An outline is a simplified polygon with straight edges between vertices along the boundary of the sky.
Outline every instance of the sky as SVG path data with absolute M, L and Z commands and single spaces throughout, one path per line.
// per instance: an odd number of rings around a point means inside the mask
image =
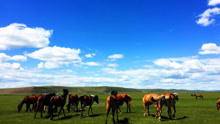
M 36 1 L 24 0 L 0 0 L 0 88 L 8 88 L 38 86 L 109 86 L 144 89 L 157 89 L 155 88 L 170 89 L 207 90 L 219 90 L 220 82 L 220 0 L 171 0 L 167 1 L 163 0 L 152 1 L 142 0 L 67 0 L 60 1 L 56 0 L 40 0 Z

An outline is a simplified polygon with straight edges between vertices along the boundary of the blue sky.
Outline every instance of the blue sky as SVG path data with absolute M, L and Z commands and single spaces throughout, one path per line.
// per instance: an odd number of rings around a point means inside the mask
M 44 1 L 27 1 L 0 0 L 0 88 L 22 87 L 31 86 L 51 85 L 74 86 L 115 86 L 135 88 L 142 88 L 187 89 L 216 90 L 220 85 L 220 24 L 220 0 L 183 0 L 179 1 L 173 0 L 166 1 L 162 0 L 158 1 L 111 0 L 105 1 L 101 0 L 65 1 L 44 0 Z

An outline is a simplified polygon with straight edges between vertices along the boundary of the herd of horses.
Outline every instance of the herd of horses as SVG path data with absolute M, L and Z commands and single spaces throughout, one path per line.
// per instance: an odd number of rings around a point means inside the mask
M 62 112 L 65 117 L 64 107 L 66 103 L 67 95 L 68 97 L 67 108 L 67 112 L 79 111 L 78 110 L 78 105 L 80 101 L 80 110 L 81 112 L 80 117 L 84 116 L 83 115 L 84 108 L 89 105 L 89 108 L 87 116 L 89 116 L 91 110 L 91 114 L 93 115 L 92 106 L 95 101 L 98 105 L 99 103 L 99 99 L 97 95 L 84 95 L 79 97 L 75 94 L 71 94 L 68 96 L 69 92 L 67 89 L 63 89 L 63 95 L 57 97 L 55 93 L 40 95 L 25 96 L 18 106 L 17 108 L 18 112 L 20 112 L 23 104 L 26 104 L 26 113 L 28 110 L 34 110 L 35 114 L 34 113 L 34 118 L 36 118 L 37 112 L 41 113 L 40 117 L 42 118 L 42 112 L 43 114 L 46 110 L 48 111 L 49 119 L 53 121 L 54 113 L 55 112 L 57 112 L 57 108 L 60 107 L 59 113 L 58 114 L 58 118 L 61 113 L 61 110 Z M 148 110 L 148 117 L 149 115 L 150 117 L 149 106 L 153 104 L 156 109 L 156 114 L 155 118 L 157 118 L 161 121 L 161 115 L 163 108 L 164 105 L 168 107 L 168 113 L 169 119 L 171 119 L 175 118 L 176 110 L 176 101 L 178 101 L 178 94 L 176 93 L 164 93 L 160 95 L 156 94 L 157 93 L 153 93 L 151 94 L 145 94 L 143 98 L 144 114 L 145 117 L 146 115 L 146 107 Z M 112 110 L 112 120 L 114 124 L 115 124 L 115 112 L 117 117 L 117 122 L 118 120 L 118 109 L 121 114 L 121 111 L 120 106 L 122 106 L 125 102 L 127 106 L 127 110 L 126 113 L 130 113 L 131 111 L 130 106 L 131 108 L 131 102 L 132 100 L 130 95 L 126 94 L 118 94 L 117 91 L 112 91 L 110 96 L 107 97 L 106 110 L 106 117 L 105 124 L 107 124 L 108 116 L 111 110 Z M 199 97 L 203 99 L 204 99 L 202 95 L 200 94 L 191 94 L 191 96 Z M 220 98 L 218 98 L 217 105 L 216 104 L 217 110 L 219 110 L 220 106 Z M 173 108 L 174 112 L 172 116 L 172 113 L 171 108 Z M 33 105 L 32 109 L 30 107 L 31 103 Z

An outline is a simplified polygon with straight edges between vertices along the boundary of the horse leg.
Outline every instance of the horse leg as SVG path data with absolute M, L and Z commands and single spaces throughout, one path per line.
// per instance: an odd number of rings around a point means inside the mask
M 114 113 L 115 115 L 115 108 L 112 108 L 112 112 L 113 124 L 115 124 Z
M 173 108 L 174 110 L 173 118 L 175 118 L 176 109 L 174 104 Z
M 81 106 L 81 113 L 80 117 L 84 116 L 83 115 L 83 110 L 86 105 L 84 104 L 82 105 Z
M 63 106 L 62 108 L 64 117 L 65 117 L 65 114 Z
M 89 108 L 87 116 L 89 116 L 89 113 L 91 109 L 91 106 L 89 106 Z
M 36 118 L 37 111 L 35 111 L 34 119 L 35 118 Z
M 108 116 L 108 115 L 110 111 L 110 107 L 107 109 L 106 116 L 105 124 L 107 124 Z
M 91 107 L 91 112 L 93 116 L 92 106 Z
M 172 114 L 171 107 L 169 107 L 168 111 L 169 109 L 169 119 L 172 119 Z
M 122 113 L 120 107 L 118 105 L 118 108 L 120 112 L 121 115 Z
M 62 107 L 61 107 L 59 111 L 58 116 L 58 118 L 61 112 L 62 108 Z
M 116 110 L 117 118 L 117 123 L 119 121 L 118 116 L 118 110 L 116 106 Z
M 148 112 L 148 116 L 150 116 L 149 107 L 149 105 L 147 105 Z
M 28 110 L 28 104 L 29 106 L 28 102 L 26 105 L 26 111 L 25 112 L 29 111 Z
M 144 116 L 146 116 L 146 104 L 144 104 Z

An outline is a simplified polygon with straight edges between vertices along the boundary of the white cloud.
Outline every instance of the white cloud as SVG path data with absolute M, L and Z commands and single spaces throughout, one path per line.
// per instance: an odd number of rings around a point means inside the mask
M 215 8 L 209 9 L 207 9 L 207 10 L 198 16 L 200 17 L 199 20 L 196 21 L 196 23 L 202 25 L 203 26 L 207 26 L 213 23 L 214 23 L 215 19 L 211 18 L 214 16 L 220 14 L 220 8 L 216 7 Z
M 220 4 L 220 0 L 209 0 L 208 5 L 211 6 L 215 6 L 219 4 Z
M 114 61 L 118 59 L 124 58 L 123 54 L 112 54 L 114 55 L 110 55 L 107 57 L 111 60 L 109 61 Z
M 83 65 L 94 66 L 100 66 L 100 63 L 94 62 L 87 62 L 82 64 L 85 64 Z
M 81 58 L 79 57 L 80 49 L 75 49 L 60 47 L 55 46 L 53 47 L 46 47 L 31 53 L 26 55 L 32 58 L 42 60 L 40 61 L 45 61 L 45 63 L 42 62 L 38 64 L 38 68 L 48 68 L 46 69 L 56 68 L 60 67 L 64 65 L 64 66 L 68 66 L 69 64 L 80 63 L 81 63 Z
M 19 63 L 11 63 L 13 64 L 9 63 L 4 63 L 6 62 L 2 63 L 4 62 L 0 62 L 0 70 L 6 70 L 6 71 L 11 69 L 15 70 L 13 69 L 18 70 L 23 70 L 23 67 L 22 69 Z
M 22 55 L 18 55 L 12 56 L 12 57 L 7 55 L 4 53 L 0 53 L 0 61 L 6 61 L 10 60 L 19 61 L 26 61 L 27 59 L 28 58 Z
M 112 67 L 118 67 L 118 64 L 114 63 L 115 64 L 107 64 L 107 66 Z
M 85 57 L 90 58 L 94 57 L 96 54 L 94 53 L 90 54 L 86 54 Z
M 42 28 L 38 27 L 34 28 L 30 28 L 28 27 L 24 24 L 13 23 L 13 24 L 8 25 L 10 26 L 0 28 L 0 50 L 4 50 L 12 48 L 28 47 L 35 48 L 40 48 L 48 46 L 49 42 L 50 43 L 49 39 L 52 33 L 52 30 L 46 30 Z
M 214 43 L 206 43 L 208 44 L 203 44 L 200 52 L 198 53 L 201 54 L 220 54 L 220 46 L 218 46 Z

